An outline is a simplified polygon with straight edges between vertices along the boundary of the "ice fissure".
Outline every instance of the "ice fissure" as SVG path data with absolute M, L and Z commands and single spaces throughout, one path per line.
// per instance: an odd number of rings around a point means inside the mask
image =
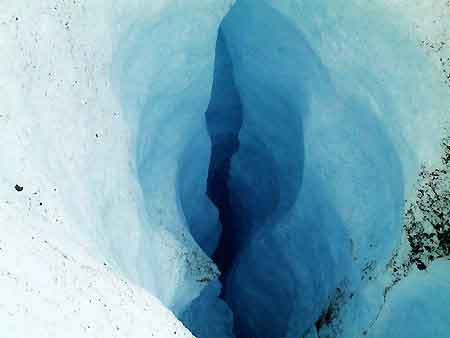
M 343 225 L 320 191 L 319 185 L 311 178 L 304 180 L 304 163 L 305 153 L 303 121 L 310 113 L 310 100 L 314 93 L 330 104 L 340 105 L 325 70 L 300 31 L 282 15 L 263 2 L 240 1 L 225 18 L 220 28 L 216 46 L 214 77 L 210 102 L 206 114 L 206 125 L 211 141 L 211 151 L 207 184 L 207 194 L 218 210 L 220 235 L 215 248 L 210 248 L 211 241 L 202 245 L 202 238 L 218 238 L 212 234 L 199 236 L 198 241 L 205 251 L 210 253 L 222 273 L 221 278 L 223 285 L 221 296 L 233 312 L 235 337 L 279 337 L 303 334 L 319 317 L 338 285 L 347 276 L 350 259 L 350 243 Z M 302 186 L 311 196 L 307 199 L 301 197 Z M 313 190 L 318 191 L 317 196 L 311 200 Z M 333 246 L 330 241 L 339 241 L 339 246 Z M 297 291 L 300 284 L 305 293 Z
M 414 157 L 405 152 L 400 156 L 397 150 L 404 146 L 404 140 L 397 140 L 391 129 L 396 122 L 388 119 L 397 114 L 390 105 L 391 98 L 385 88 L 374 85 L 370 77 L 358 72 L 341 89 L 331 70 L 323 65 L 323 55 L 317 53 L 306 33 L 270 1 L 239 0 L 221 23 L 216 44 L 214 72 L 211 96 L 205 113 L 207 129 L 211 143 L 206 193 L 218 211 L 216 227 L 205 226 L 205 222 L 190 223 L 196 240 L 214 261 L 221 272 L 220 283 L 213 282 L 181 317 L 186 325 L 199 337 L 273 338 L 317 335 L 319 330 L 325 330 L 341 303 L 347 302 L 382 270 L 399 240 L 405 190 L 404 172 L 414 172 L 417 168 Z M 347 89 L 351 81 L 356 81 L 355 88 L 370 92 L 383 107 L 387 117 L 380 116 L 370 98 Z
M 0 284 L 0 318 L 2 338 L 35 337 L 164 337 L 235 338 L 448 338 L 450 194 L 449 82 L 450 62 L 450 5 L 448 0 L 419 1 L 359 0 L 129 0 L 53 1 L 0 1 Z

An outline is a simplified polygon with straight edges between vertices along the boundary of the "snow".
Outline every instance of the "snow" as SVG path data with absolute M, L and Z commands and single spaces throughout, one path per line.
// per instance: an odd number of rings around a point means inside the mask
M 10 227 L 5 227 L 0 243 L 0 282 L 2 293 L 2 299 L 0 307 L 1 336 L 5 338 L 32 337 L 97 337 L 101 336 L 116 337 L 193 337 L 167 308 L 147 291 L 119 276 L 106 264 L 102 264 L 95 258 L 78 253 L 67 245 L 67 241 L 42 235 L 39 231 L 24 224 L 9 222 Z

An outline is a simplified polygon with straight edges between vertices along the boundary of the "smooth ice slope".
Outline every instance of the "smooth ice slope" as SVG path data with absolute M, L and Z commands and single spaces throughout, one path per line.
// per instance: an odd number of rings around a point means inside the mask
M 405 337 L 418 338 L 430 336 L 437 337 L 447 337 L 450 331 L 450 323 L 448 315 L 448 310 L 450 307 L 450 260 L 436 260 L 425 272 L 414 272 L 406 279 L 395 286 L 383 309 L 378 320 L 371 329 L 368 337 L 397 337 L 401 338 Z

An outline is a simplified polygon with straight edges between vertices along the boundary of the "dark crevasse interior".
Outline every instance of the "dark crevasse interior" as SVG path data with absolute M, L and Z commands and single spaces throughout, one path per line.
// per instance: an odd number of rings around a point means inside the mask
M 211 157 L 208 171 L 207 190 L 207 195 L 217 208 L 219 212 L 219 219 L 221 226 L 221 234 L 218 245 L 213 255 L 213 259 L 222 273 L 222 281 L 234 260 L 234 256 L 238 249 L 238 241 L 236 240 L 243 231 L 236 222 L 237 210 L 233 207 L 236 202 L 232 200 L 229 187 L 231 160 L 233 156 L 239 149 L 239 134 L 242 123 L 242 104 L 234 83 L 231 60 L 228 52 L 222 31 L 219 31 L 216 50 L 214 79 L 210 103 L 206 115 L 207 130 L 211 139 Z
M 273 287 L 270 283 L 264 288 L 265 278 L 258 278 L 258 267 L 253 272 L 246 268 L 256 292 L 267 292 L 267 301 L 257 302 L 235 290 L 241 287 L 248 289 L 249 285 L 239 285 L 239 279 L 230 275 L 240 274 L 238 265 L 239 257 L 253 239 L 277 226 L 277 222 L 294 206 L 302 180 L 304 156 L 303 145 L 302 115 L 307 113 L 308 101 L 304 80 L 305 76 L 314 76 L 318 69 L 313 55 L 297 30 L 279 14 L 265 4 L 258 4 L 256 13 L 246 19 L 252 21 L 259 31 L 257 40 L 251 35 L 249 42 L 245 41 L 245 35 L 255 33 L 231 30 L 249 13 L 249 7 L 255 4 L 251 1 L 242 1 L 226 17 L 219 31 L 216 48 L 214 80 L 210 102 L 206 114 L 207 128 L 211 141 L 211 155 L 208 173 L 207 195 L 218 209 L 221 233 L 217 247 L 212 256 L 221 272 L 222 291 L 221 296 L 232 310 L 234 319 L 234 335 L 241 338 L 260 337 L 280 337 L 286 333 L 290 315 L 295 311 L 292 303 L 295 299 L 295 273 L 289 264 L 283 264 L 283 255 L 269 245 L 261 254 L 262 259 L 268 259 L 268 273 L 278 277 L 280 285 Z M 246 56 L 241 54 L 244 48 L 250 47 L 254 44 L 258 45 L 258 55 L 252 55 L 252 60 L 245 60 Z M 261 50 L 262 40 L 267 39 L 278 44 Z M 274 270 L 270 265 L 278 260 L 284 272 Z M 251 45 L 242 47 L 235 39 Z M 263 22 L 271 22 L 270 27 Z M 252 62 L 247 69 L 247 61 Z M 274 47 L 277 54 L 273 57 Z M 233 65 L 233 57 L 237 64 Z
M 254 231 L 278 206 L 280 196 L 276 165 L 268 147 L 262 141 L 257 139 L 258 135 L 244 135 L 241 131 L 244 111 L 239 92 L 234 81 L 233 66 L 222 29 L 220 28 L 216 47 L 215 70 L 211 98 L 206 115 L 207 127 L 211 142 L 211 155 L 208 173 L 207 194 L 219 211 L 219 219 L 221 226 L 221 235 L 216 249 L 213 255 L 213 259 L 221 271 L 221 281 L 223 285 L 221 297 L 227 303 L 226 280 L 236 258 Z M 234 317 L 234 332 L 237 337 L 249 337 L 254 335 L 240 326 L 240 318 Z M 291 128 L 300 127 L 294 123 Z
M 278 294 L 285 304 L 281 307 L 276 308 L 277 315 L 272 322 L 267 322 L 268 313 L 261 312 L 269 329 L 262 327 L 256 330 L 248 325 L 246 315 L 239 310 L 233 299 L 233 287 L 228 287 L 227 279 L 239 254 L 254 236 L 264 228 L 275 226 L 278 219 L 291 208 L 301 183 L 303 159 L 302 129 L 301 114 L 306 111 L 307 99 L 303 94 L 300 80 L 304 72 L 289 68 L 293 65 L 291 60 L 309 52 L 298 32 L 279 15 L 267 6 L 258 5 L 261 23 L 266 19 L 279 30 L 274 38 L 279 40 L 283 49 L 283 40 L 289 41 L 296 40 L 301 44 L 294 48 L 294 55 L 280 54 L 277 66 L 277 75 L 282 77 L 278 81 L 269 74 L 264 74 L 266 58 L 272 50 L 268 49 L 266 55 L 255 56 L 256 72 L 262 77 L 254 79 L 252 73 L 246 74 L 244 68 L 241 74 L 249 79 L 240 79 L 241 87 L 236 85 L 232 58 L 227 42 L 225 30 L 237 20 L 241 19 L 239 13 L 245 10 L 246 3 L 243 8 L 236 7 L 237 15 L 231 12 L 220 28 L 216 47 L 215 70 L 211 99 L 206 114 L 207 128 L 211 141 L 211 156 L 208 174 L 207 194 L 219 211 L 219 220 L 221 224 L 221 235 L 213 257 L 222 274 L 221 279 L 223 286 L 221 297 L 228 303 L 234 313 L 234 332 L 237 337 L 260 337 L 264 330 L 267 337 L 274 337 L 282 332 L 285 328 L 277 328 L 281 323 L 286 326 L 290 307 L 283 294 Z M 290 99 L 292 84 L 295 89 L 295 100 Z M 254 81 L 254 88 L 248 87 L 246 81 Z M 238 50 L 233 50 L 237 60 L 241 57 Z M 232 32 L 227 39 L 232 43 L 234 36 Z M 287 291 L 280 287 L 281 293 Z
M 300 31 L 286 18 L 263 1 L 239 0 L 221 24 L 216 45 L 214 79 L 210 102 L 206 112 L 206 126 L 211 142 L 211 149 L 206 194 L 218 210 L 220 225 L 214 228 L 216 232 L 203 238 L 216 238 L 213 248 L 204 241 L 198 241 L 220 269 L 222 288 L 220 296 L 233 312 L 234 336 L 240 338 L 263 338 L 300 337 L 319 319 L 342 281 L 351 279 L 352 263 L 357 268 L 375 257 L 382 257 L 392 247 L 401 213 L 402 188 L 399 160 L 380 123 L 364 102 L 337 95 L 325 68 Z M 184 322 L 200 338 L 219 337 L 218 333 L 205 328 L 214 326 L 219 316 L 214 317 L 210 301 L 198 300 L 190 312 L 206 312 L 203 318 Z M 361 228 L 358 222 L 369 229 L 379 227 L 372 241 L 377 245 L 367 244 L 367 255 L 355 263 L 352 253 L 355 247 L 348 234 L 350 227 Z M 348 209 L 341 201 L 346 201 L 356 216 L 354 224 L 343 218 Z M 190 224 L 191 230 L 204 225 L 200 224 Z M 341 189 L 340 196 L 336 194 L 337 187 Z M 346 152 L 345 162 L 341 160 Z
M 222 230 L 219 244 L 213 256 L 222 273 L 222 280 L 224 280 L 236 256 L 251 236 L 280 206 L 280 200 L 283 196 L 284 208 L 288 209 L 293 202 L 301 180 L 303 158 L 301 120 L 296 108 L 303 109 L 304 102 L 297 101 L 295 108 L 284 98 L 283 85 L 273 91 L 278 84 L 265 84 L 259 79 L 252 79 L 253 74 L 249 74 L 249 80 L 255 82 L 254 88 L 241 88 L 235 82 L 235 73 L 225 31 L 229 25 L 234 25 L 240 18 L 234 14 L 246 11 L 237 5 L 225 19 L 219 31 L 215 56 L 215 71 L 211 99 L 206 114 L 207 128 L 212 142 L 211 155 L 208 175 L 207 194 L 218 209 Z M 267 19 L 273 24 L 282 26 L 286 23 L 271 9 L 267 5 L 261 4 L 259 13 L 261 22 Z M 279 65 L 278 76 L 288 71 L 289 63 Z M 285 31 L 283 27 L 280 38 L 289 38 L 295 31 Z M 264 71 L 265 65 L 260 63 L 261 71 Z M 292 73 L 294 82 L 296 75 L 295 69 Z M 266 116 L 272 116 L 273 121 L 267 120 Z M 256 114 L 247 110 L 255 108 Z M 297 86 L 299 97 L 302 89 Z M 251 107 L 245 107 L 253 104 L 253 100 L 258 101 Z M 237 54 L 236 58 L 242 57 Z

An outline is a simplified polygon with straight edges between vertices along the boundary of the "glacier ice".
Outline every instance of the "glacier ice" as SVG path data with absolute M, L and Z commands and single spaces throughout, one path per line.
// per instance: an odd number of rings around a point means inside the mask
M 399 56 L 387 52 L 378 65 L 374 60 L 359 61 L 365 57 L 357 48 L 368 48 L 358 40 L 359 46 L 347 46 L 357 61 L 349 67 L 347 58 L 329 61 L 330 52 L 320 53 L 322 41 L 308 35 L 317 23 L 301 21 L 292 16 L 296 1 L 282 3 L 242 0 L 237 3 L 222 22 L 216 47 L 215 75 L 210 103 L 206 113 L 208 130 L 213 141 L 208 183 L 209 195 L 218 208 L 222 228 L 219 246 L 213 257 L 222 272 L 223 291 L 222 296 L 234 314 L 234 333 L 239 337 L 297 337 L 300 332 L 306 332 L 321 315 L 338 290 L 345 289 L 363 308 L 371 308 L 361 321 L 367 326 L 377 316 L 378 304 L 383 301 L 384 284 L 371 282 L 384 268 L 400 240 L 404 198 L 409 194 L 420 165 L 430 153 L 424 154 L 418 149 L 425 145 L 409 128 L 411 112 L 422 108 L 410 103 L 409 96 L 404 102 L 391 94 L 408 95 L 412 93 L 398 93 L 395 87 L 425 81 L 421 73 L 409 75 L 407 68 L 412 66 L 426 72 L 421 65 L 423 57 L 410 42 L 387 25 L 380 27 L 378 36 L 364 26 L 360 28 L 368 44 L 387 50 L 400 42 L 411 63 L 392 75 L 393 70 L 389 69 L 389 84 L 385 84 L 386 70 L 378 70 Z M 302 18 L 315 16 L 327 17 L 328 12 L 320 14 L 321 3 L 310 6 L 303 4 Z M 440 126 L 447 117 L 443 110 L 434 112 Z M 373 305 L 366 304 L 365 295 L 374 298 Z M 333 27 L 320 27 L 331 36 Z M 437 144 L 440 140 L 428 138 L 428 142 Z
M 399 240 L 402 220 L 405 186 L 418 169 L 417 159 L 404 136 L 398 138 L 395 115 L 402 115 L 404 107 L 393 107 L 392 97 L 384 86 L 377 86 L 377 74 L 368 67 L 364 73 L 356 66 L 344 76 L 333 74 L 334 69 L 327 67 L 304 31 L 309 28 L 279 12 L 283 9 L 273 3 L 248 0 L 238 2 L 223 20 L 217 41 L 215 73 L 211 99 L 206 115 L 212 144 L 209 181 L 211 198 L 219 209 L 222 232 L 215 260 L 223 274 L 221 279 L 224 283 L 222 296 L 233 311 L 235 333 L 239 337 L 296 337 L 314 324 L 341 285 L 351 290 L 364 288 L 366 271 L 382 270 Z M 311 10 L 318 16 L 316 3 Z
M 192 336 L 182 323 L 198 338 L 301 337 L 448 337 L 448 257 L 438 257 L 420 272 L 414 265 L 405 268 L 401 259 L 409 259 L 409 240 L 402 229 L 406 201 L 414 201 L 421 166 L 435 169 L 442 155 L 440 144 L 449 123 L 449 92 L 441 72 L 447 72 L 450 7 L 442 0 L 430 4 L 402 1 L 318 0 L 192 0 L 57 2 L 46 0 L 35 3 L 18 0 L 14 4 L 0 1 L 0 169 L 0 226 L 4 234 L 0 239 L 0 319 L 5 337 Z M 423 235 L 430 225 L 423 220 L 416 232 Z M 400 269 L 392 279 L 391 269 Z
M 431 335 L 437 337 L 446 337 L 449 333 L 449 328 L 448 309 L 450 308 L 449 285 L 450 279 L 449 268 L 450 264 L 449 260 L 436 260 L 429 267 L 425 273 L 418 271 L 414 272 L 406 279 L 395 286 L 390 297 L 387 300 L 377 321 L 368 333 L 367 337 L 425 337 Z
M 225 11 L 227 2 L 223 1 L 204 6 L 200 12 L 194 12 L 190 15 L 181 14 L 181 8 L 173 4 L 150 20 L 133 23 L 122 35 L 113 60 L 113 83 L 120 98 L 131 127 L 137 133 L 134 145 L 136 170 L 142 194 L 146 227 L 139 246 L 137 261 L 141 282 L 176 313 L 180 313 L 200 292 L 205 282 L 214 279 L 217 274 L 216 268 L 191 236 L 196 236 L 200 245 L 208 252 L 207 247 L 217 233 L 217 214 L 206 195 L 201 193 L 206 189 L 207 164 L 210 148 L 208 135 L 204 126 L 206 117 L 198 111 L 204 111 L 209 98 L 214 58 L 210 51 L 214 45 L 221 13 Z M 167 32 L 171 32 L 174 38 L 167 40 Z M 203 24 L 197 24 L 200 17 Z

